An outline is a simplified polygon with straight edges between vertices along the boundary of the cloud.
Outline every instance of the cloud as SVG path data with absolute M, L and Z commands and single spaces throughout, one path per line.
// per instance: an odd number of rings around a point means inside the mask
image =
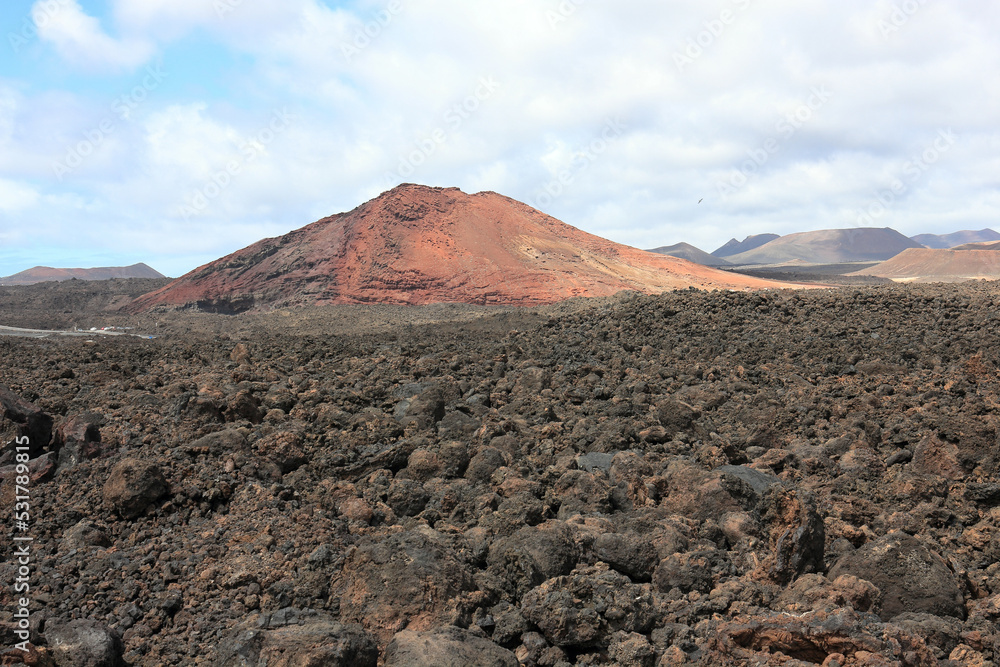
M 710 251 L 732 236 L 851 225 L 943 128 L 954 127 L 959 141 L 888 206 L 877 222 L 910 234 L 996 224 L 1000 99 L 1000 51 L 994 38 L 1000 7 L 977 0 L 961 5 L 849 0 L 835 7 L 805 9 L 789 0 L 651 3 L 646 0 L 622 0 L 613 6 L 579 0 L 511 0 L 498 4 L 456 0 L 369 0 L 336 3 L 311 0 L 112 0 L 104 27 L 73 0 L 42 0 L 35 8 L 57 6 L 42 39 L 77 64 L 98 70 L 132 70 L 155 54 L 172 78 L 124 119 L 112 114 L 115 129 L 64 184 L 47 180 L 53 159 L 62 158 L 108 116 L 112 98 L 136 85 L 134 70 L 103 100 L 58 83 L 42 95 L 27 85 L 0 89 L 0 177 L 32 185 L 45 196 L 10 217 L 26 218 L 46 206 L 67 220 L 86 220 L 144 247 L 180 253 L 199 226 L 212 231 L 196 238 L 221 250 L 228 240 L 286 231 L 331 213 L 348 210 L 399 180 L 503 192 L 594 233 L 646 248 L 687 240 Z M 189 83 L 174 62 L 194 60 L 195 48 L 206 48 L 205 79 Z M 281 108 L 296 118 L 271 141 L 253 143 Z M 626 128 L 600 152 L 590 149 L 609 121 L 619 117 Z M 187 220 L 179 211 L 199 193 L 212 196 Z M 485 77 L 500 84 L 488 96 L 476 95 Z M 252 163 L 239 162 L 247 145 L 260 146 Z M 718 184 L 741 181 L 722 197 Z M 240 173 L 221 176 L 235 159 Z M 898 16 L 903 4 L 918 10 Z
M 86 14 L 76 0 L 38 0 L 32 7 L 31 14 L 41 40 L 50 43 L 69 65 L 86 69 L 122 71 L 132 70 L 145 63 L 155 51 L 155 45 L 148 40 L 137 37 L 113 38 L 102 30 L 99 20 Z
M 37 190 L 32 186 L 28 184 L 4 179 L 0 179 L 0 211 L 8 213 L 12 213 L 19 212 L 32 207 L 38 202 L 40 196 Z

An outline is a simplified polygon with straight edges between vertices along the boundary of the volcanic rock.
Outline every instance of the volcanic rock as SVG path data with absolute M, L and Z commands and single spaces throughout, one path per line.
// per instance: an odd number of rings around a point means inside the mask
M 123 518 L 130 519 L 138 517 L 151 505 L 169 493 L 169 487 L 159 467 L 151 462 L 132 458 L 123 460 L 113 467 L 103 489 L 104 500 Z
M 491 192 L 468 195 L 455 188 L 433 188 L 405 183 L 347 213 L 330 216 L 279 238 L 266 239 L 195 270 L 164 287 L 134 301 L 128 310 L 136 312 L 159 306 L 195 306 L 204 310 L 231 313 L 258 307 L 304 304 L 388 303 L 413 304 L 444 302 L 523 306 L 552 303 L 575 296 L 607 296 L 623 290 L 656 292 L 683 287 L 734 289 L 778 287 L 784 284 L 727 273 L 614 243 L 586 233 L 513 200 Z
M 99 622 L 89 619 L 77 619 L 66 622 L 50 621 L 46 624 L 45 636 L 57 665 L 71 667 L 119 667 L 124 664 L 123 659 L 124 648 L 121 637 L 115 632 Z
M 924 612 L 937 615 L 964 618 L 966 614 L 962 589 L 958 578 L 941 556 L 929 549 L 917 539 L 904 533 L 890 533 L 839 559 L 827 576 L 834 579 L 843 574 L 849 574 L 870 581 L 882 591 L 881 618 L 889 620 L 905 612 Z
M 100 428 L 104 423 L 104 418 L 97 413 L 90 412 L 80 415 L 74 415 L 59 425 L 56 431 L 53 445 L 59 452 L 59 466 L 73 466 L 82 461 L 92 459 L 100 455 L 103 450 L 101 440 Z
M 473 665 L 480 667 L 517 667 L 518 661 L 514 653 L 498 646 L 490 640 L 472 634 L 466 630 L 453 626 L 424 632 L 404 630 L 396 634 L 386 649 L 385 662 L 386 667 L 396 666 L 403 667 L 463 667 Z
M 190 311 L 121 316 L 106 323 L 157 332 L 154 339 L 126 336 L 3 338 L 0 359 L 4 380 L 60 426 L 88 413 L 100 414 L 102 454 L 56 470 L 54 447 L 27 462 L 28 473 L 0 460 L 0 507 L 15 508 L 16 477 L 28 474 L 32 516 L 23 530 L 11 515 L 8 536 L 31 536 L 31 660 L 44 665 L 53 649 L 45 632 L 73 618 L 94 618 L 122 637 L 125 662 L 136 667 L 236 664 L 370 664 L 432 646 L 455 655 L 514 656 L 526 665 L 842 665 L 987 665 L 1000 659 L 1000 373 L 995 317 L 1000 297 L 990 283 L 886 286 L 809 291 L 685 291 L 570 301 L 534 309 L 441 305 L 411 307 L 359 305 L 243 313 L 238 318 Z M 85 321 L 134 286 L 26 286 L 68 320 Z M 18 578 L 18 541 L 0 539 L 0 580 Z M 238 395 L 258 404 L 264 418 L 256 423 L 229 408 Z M 404 424 L 402 405 L 427 391 L 427 407 Z M 0 303 L 0 315 L 23 317 L 20 297 Z M 0 622 L 3 646 L 17 638 L 10 617 Z M 97 310 L 73 311 L 74 296 L 89 304 L 98 293 Z M 240 340 L 251 355 L 243 364 L 231 358 Z M 115 466 L 160 471 L 135 475 L 135 482 Z M 119 512 L 145 507 L 126 521 Z
M 386 641 L 402 629 L 424 630 L 438 626 L 450 619 L 462 594 L 474 591 L 476 586 L 470 572 L 442 542 L 439 537 L 416 532 L 366 539 L 347 555 L 342 571 L 334 576 L 331 588 L 340 592 L 340 608 L 342 620 L 361 624 Z
M 548 580 L 524 596 L 522 606 L 523 615 L 537 626 L 548 641 L 557 646 L 570 647 L 607 646 L 616 631 L 648 633 L 654 622 L 654 602 L 650 584 L 633 584 L 627 577 L 600 565 L 576 570 L 568 575 Z
M 6 445 L 16 438 L 27 438 L 27 441 L 19 440 L 18 444 L 29 446 L 29 455 L 33 458 L 41 455 L 49 445 L 52 435 L 53 418 L 36 405 L 22 398 L 13 392 L 6 386 L 0 384 L 0 418 L 4 426 L 4 444 Z
M 323 665 L 329 667 L 374 667 L 378 662 L 378 649 L 374 637 L 357 624 L 342 624 L 317 613 L 285 608 L 274 614 L 255 615 L 243 623 L 226 638 L 218 650 L 222 658 L 216 663 L 219 667 L 241 667 L 245 665 L 266 665 L 276 667 L 295 667 L 301 665 Z

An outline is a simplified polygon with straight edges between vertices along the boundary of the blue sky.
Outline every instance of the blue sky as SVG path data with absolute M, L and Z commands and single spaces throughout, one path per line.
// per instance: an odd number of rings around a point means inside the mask
M 1000 5 L 980 0 L 949 4 L 933 0 L 800 3 L 782 0 L 667 1 L 525 0 L 395 0 L 335 2 L 316 0 L 43 0 L 0 5 L 0 276 L 38 265 L 84 267 L 146 263 L 174 277 L 266 236 L 283 234 L 329 214 L 346 211 L 400 182 L 459 187 L 468 192 L 491 190 L 519 199 L 582 229 L 629 245 L 652 247 L 686 241 L 710 251 L 735 236 L 861 226 L 890 226 L 908 235 L 1000 226 Z

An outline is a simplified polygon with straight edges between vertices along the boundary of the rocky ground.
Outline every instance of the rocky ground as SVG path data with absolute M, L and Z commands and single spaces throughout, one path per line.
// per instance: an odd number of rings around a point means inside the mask
M 87 324 L 93 316 L 157 333 L 157 338 L 0 338 L 4 441 L 30 436 L 31 653 L 0 652 L 0 664 L 65 665 L 589 665 L 984 666 L 997 664 L 1000 641 L 1000 472 L 997 320 L 1000 292 L 992 285 L 858 287 L 808 292 L 676 292 L 655 296 L 628 295 L 525 311 L 442 306 L 423 309 L 333 308 L 226 317 L 175 313 L 116 319 L 108 313 L 62 313 Z M 4 539 L 0 544 L 0 605 L 16 609 L 15 501 L 16 462 L 9 446 L 0 462 Z M 2 299 L 0 324 L 46 326 L 15 315 Z M 19 641 L 7 610 L 0 622 L 3 647 Z

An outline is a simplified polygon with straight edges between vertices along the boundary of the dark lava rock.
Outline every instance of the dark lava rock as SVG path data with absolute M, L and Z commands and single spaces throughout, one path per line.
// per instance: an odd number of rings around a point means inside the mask
M 572 647 L 607 646 L 615 632 L 623 631 L 644 634 L 651 630 L 655 620 L 652 590 L 649 584 L 633 584 L 627 577 L 604 566 L 598 565 L 576 570 L 568 575 L 548 580 L 524 596 L 522 606 L 523 615 L 538 627 L 548 641 L 557 646 Z
M 505 582 L 518 598 L 547 579 L 568 573 L 576 566 L 579 556 L 572 529 L 562 521 L 550 521 L 539 525 L 521 528 L 511 536 L 495 540 L 489 550 L 487 561 L 490 571 Z
M 114 466 L 103 488 L 103 497 L 121 517 L 128 519 L 136 518 L 144 513 L 146 509 L 169 493 L 169 486 L 157 464 L 132 458 L 123 460 Z
M 112 543 L 106 531 L 87 519 L 83 519 L 66 531 L 60 543 L 61 549 L 65 551 L 87 547 L 109 547 Z
M 758 498 L 772 485 L 781 483 L 781 479 L 772 473 L 759 470 L 745 466 L 725 465 L 715 469 L 716 472 L 732 476 L 746 483 L 750 488 L 755 496 Z
M 339 592 L 341 621 L 360 623 L 385 641 L 404 628 L 422 630 L 437 626 L 450 620 L 458 598 L 464 593 L 474 591 L 476 586 L 469 570 L 439 538 L 418 532 L 408 532 L 368 538 L 347 554 L 342 571 L 333 577 L 331 589 Z
M 519 664 L 514 653 L 501 647 L 489 640 L 472 634 L 468 631 L 453 626 L 422 632 L 404 630 L 396 634 L 386 649 L 384 664 L 388 667 L 394 666 L 433 667 L 515 667 Z
M 268 435 L 254 443 L 254 449 L 261 455 L 272 461 L 278 467 L 283 475 L 296 470 L 304 464 L 309 459 L 302 448 L 302 437 L 296 432 L 282 431 Z
M 593 547 L 595 555 L 616 570 L 624 574 L 635 581 L 643 582 L 650 581 L 654 570 L 659 561 L 659 554 L 649 535 L 644 535 L 632 532 L 622 533 L 604 533 L 597 537 Z
M 237 429 L 228 429 L 209 434 L 195 440 L 187 446 L 189 450 L 198 453 L 206 453 L 212 456 L 219 457 L 243 451 L 247 449 L 247 439 L 243 432 Z
M 104 423 L 104 418 L 99 414 L 90 412 L 71 417 L 65 421 L 57 428 L 53 445 L 59 452 L 58 459 L 60 467 L 71 467 L 83 461 L 95 458 L 102 453 L 102 448 L 100 428 Z
M 798 616 L 782 615 L 759 618 L 740 618 L 717 625 L 704 660 L 713 665 L 757 664 L 766 665 L 787 663 L 789 659 L 802 662 L 789 664 L 842 665 L 899 665 L 903 667 L 937 667 L 938 663 L 921 638 L 894 626 L 875 622 L 875 617 L 845 610 L 832 613 L 817 611 Z
M 724 553 L 714 550 L 702 550 L 670 555 L 659 563 L 653 573 L 652 580 L 657 589 L 665 594 L 675 588 L 684 594 L 694 591 L 706 593 L 713 589 L 720 578 L 731 573 L 733 567 L 726 558 Z
M 941 556 L 927 548 L 922 542 L 904 533 L 899 532 L 886 535 L 839 559 L 827 576 L 833 579 L 842 574 L 848 574 L 873 582 L 882 592 L 881 619 L 888 620 L 907 612 L 964 618 L 966 614 L 962 589 L 958 578 Z
M 689 430 L 701 414 L 691 406 L 681 401 L 668 399 L 661 402 L 657 407 L 657 418 L 666 431 L 665 438 L 669 439 L 678 433 Z
M 27 437 L 29 441 L 18 443 L 29 447 L 29 455 L 33 458 L 41 455 L 50 443 L 52 436 L 53 418 L 36 405 L 22 398 L 13 392 L 6 385 L 0 385 L 0 417 L 9 424 L 13 425 L 14 433 L 5 433 L 5 444 L 14 437 Z
M 763 564 L 769 576 L 780 584 L 786 584 L 803 573 L 823 571 L 824 567 L 825 530 L 823 520 L 818 513 L 813 495 L 806 491 L 775 486 L 766 490 L 757 509 L 768 536 L 772 552 Z
M 57 665 L 71 667 L 119 667 L 125 664 L 123 660 L 124 648 L 121 637 L 115 632 L 99 622 L 89 619 L 78 619 L 65 622 L 52 620 L 46 624 L 45 637 Z
M 494 447 L 484 447 L 477 452 L 471 459 L 464 474 L 470 480 L 476 482 L 482 482 L 488 480 L 491 475 L 499 468 L 506 465 L 506 461 L 502 453 Z
M 357 624 L 343 624 L 322 615 L 313 613 L 267 614 L 249 619 L 232 632 L 221 644 L 219 650 L 220 658 L 215 664 L 219 667 L 248 667 L 260 665 L 271 667 L 297 667 L 307 665 L 321 665 L 325 667 L 376 667 L 379 651 L 374 637 Z

